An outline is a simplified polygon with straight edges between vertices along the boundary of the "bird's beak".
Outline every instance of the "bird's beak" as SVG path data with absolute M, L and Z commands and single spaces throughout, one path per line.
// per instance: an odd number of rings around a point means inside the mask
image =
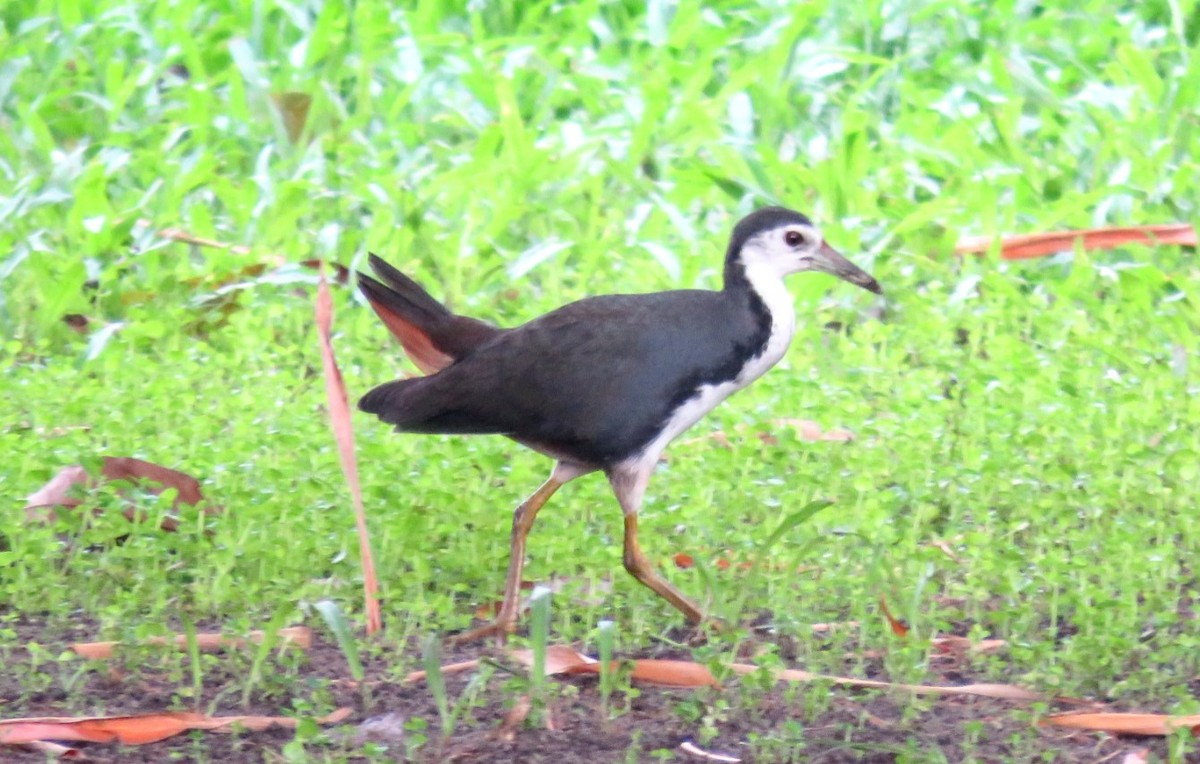
M 876 279 L 847 259 L 824 241 L 813 260 L 813 269 L 825 272 L 877 294 L 882 295 L 882 290 Z

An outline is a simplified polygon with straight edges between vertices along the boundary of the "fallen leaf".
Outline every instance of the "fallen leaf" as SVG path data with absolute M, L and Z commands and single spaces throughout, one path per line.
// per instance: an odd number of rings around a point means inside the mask
M 547 647 L 545 659 L 545 672 L 547 676 L 576 671 L 582 666 L 599 663 L 597 661 L 565 645 L 551 645 Z M 533 662 L 531 651 L 516 651 L 515 656 L 519 662 L 531 667 Z
M 204 729 L 221 733 L 229 733 L 242 729 L 249 731 L 263 731 L 273 728 L 295 729 L 299 720 L 291 717 L 265 716 L 248 716 L 209 717 L 197 724 L 196 729 Z M 312 720 L 319 725 L 337 724 L 351 715 L 352 709 L 343 707 L 338 709 L 323 717 L 318 717 Z
M 49 717 L 6 720 L 0 721 L 0 744 L 26 744 L 41 740 L 71 740 L 100 743 L 117 742 L 127 745 L 135 745 L 159 741 L 193 728 L 193 724 L 204 720 L 203 715 L 187 712 L 115 717 L 79 718 L 61 717 Z
M 199 649 L 203 652 L 213 652 L 225 649 L 244 647 L 247 643 L 260 644 L 266 636 L 263 631 L 253 631 L 248 634 L 246 639 L 234 638 L 214 633 L 202 633 L 196 635 L 196 641 Z M 97 660 L 110 658 L 116 649 L 124 643 L 113 641 L 75 643 L 69 648 L 86 659 Z M 283 644 L 294 645 L 303 649 L 310 649 L 312 641 L 312 633 L 308 627 L 298 626 L 280 629 L 276 634 Z M 173 645 L 181 649 L 187 649 L 188 640 L 186 635 L 176 635 L 172 637 L 153 637 L 146 640 L 142 644 L 155 645 Z
M 983 683 L 962 685 L 918 685 L 817 674 L 801 670 L 783 670 L 775 673 L 776 680 L 786 681 L 821 681 L 845 686 L 906 691 L 916 694 L 947 696 L 972 696 L 1023 702 L 1046 700 L 1041 694 L 1013 685 Z M 717 686 L 716 679 L 704 665 L 689 661 L 646 659 L 632 660 L 632 679 L 673 687 Z M 545 667 L 546 675 L 571 674 L 599 674 L 600 668 L 599 662 L 565 645 L 553 645 L 547 648 Z M 527 667 L 532 666 L 533 656 L 531 650 L 517 650 L 510 653 L 514 660 Z M 744 674 L 760 671 L 760 667 L 752 664 L 734 663 L 729 666 L 735 673 Z
M 817 623 L 809 626 L 813 633 L 830 633 L 838 630 L 847 629 L 856 629 L 860 627 L 860 622 L 856 621 Z
M 731 442 L 726 434 L 722 431 L 716 431 L 709 436 L 720 446 L 726 449 L 732 449 L 733 447 Z
M 641 659 L 634 662 L 633 670 L 631 676 L 633 680 L 643 681 L 662 686 L 684 687 L 717 686 L 717 681 L 710 671 L 702 665 L 691 661 L 652 659 Z M 585 673 L 599 673 L 599 663 L 588 665 L 579 669 Z
M 48 740 L 70 740 L 100 743 L 119 742 L 125 745 L 135 745 L 156 742 L 188 730 L 199 729 L 228 733 L 238 727 L 253 731 L 260 731 L 273 727 L 296 728 L 297 719 L 289 717 L 253 716 L 235 716 L 213 717 L 191 712 L 170 712 L 123 716 L 99 717 L 32 717 L 0 721 L 0 744 L 17 744 L 26 745 Z M 315 720 L 319 724 L 331 724 L 339 722 L 349 716 L 351 709 L 343 708 Z
M 801 440 L 810 441 L 822 441 L 845 442 L 853 440 L 855 436 L 848 430 L 841 428 L 832 428 L 827 431 L 822 429 L 818 422 L 805 419 L 780 418 L 771 420 L 771 424 L 778 428 L 792 428 Z
M 910 628 L 906 622 L 893 616 L 887 605 L 884 597 L 879 596 L 879 604 L 888 622 L 891 629 L 896 636 L 903 638 L 907 636 Z
M 74 465 L 62 469 L 45 485 L 27 498 L 25 509 L 27 522 L 54 522 L 58 517 L 51 507 L 73 508 L 80 505 L 81 500 L 71 494 L 76 486 L 91 488 L 103 481 L 127 481 L 142 485 L 156 495 L 168 488 L 176 489 L 175 508 L 180 504 L 197 505 L 204 501 L 198 481 L 187 474 L 136 458 L 120 457 L 104 457 L 99 480 L 92 478 L 82 466 Z M 176 530 L 177 522 L 169 517 L 163 520 L 163 530 Z M 136 519 L 136 510 L 132 506 L 123 513 L 131 521 Z M 216 514 L 220 508 L 208 506 L 204 507 L 205 514 Z
M 689 661 L 653 659 L 639 659 L 632 662 L 632 679 L 663 686 L 682 687 L 716 686 L 717 682 L 709 670 L 700 664 Z M 547 648 L 545 671 L 547 676 L 559 674 L 600 674 L 600 662 L 566 646 L 556 645 Z M 520 663 L 528 667 L 533 663 L 532 650 L 513 651 L 513 657 Z M 614 670 L 619 666 L 619 662 L 613 661 Z
M 271 94 L 272 101 L 282 121 L 289 140 L 293 144 L 298 143 L 306 124 L 312 101 L 312 95 L 301 92 L 284 92 Z
M 378 599 L 378 586 L 370 544 L 354 448 L 353 430 L 345 385 L 337 365 L 331 341 L 332 311 L 332 299 L 324 273 L 321 268 L 315 306 L 315 319 L 317 327 L 331 424 L 337 445 L 343 472 L 351 493 L 358 534 L 363 578 L 367 633 L 374 634 L 381 629 L 381 617 Z
M 546 648 L 545 663 L 545 675 L 550 676 L 576 672 L 580 666 L 596 662 L 595 660 L 565 645 L 551 645 Z M 511 657 L 518 663 L 528 668 L 533 666 L 533 654 L 531 650 L 515 650 L 510 652 Z
M 918 685 L 817 674 L 801 670 L 790 669 L 776 672 L 777 679 L 789 681 L 822 681 L 845 686 L 879 689 L 892 689 L 925 695 L 956 696 L 973 696 L 1015 701 L 1032 701 L 1045 700 L 1044 696 L 1029 690 L 1012 685 L 982 683 L 962 685 Z M 758 671 L 759 667 L 749 664 L 734 663 L 731 667 L 736 673 L 743 674 Z
M 1006 259 L 1027 259 L 1072 250 L 1077 240 L 1082 240 L 1082 247 L 1086 250 L 1099 250 L 1110 249 L 1129 243 L 1136 243 L 1164 245 L 1171 244 L 1192 247 L 1198 246 L 1196 228 L 1188 224 L 1158 225 L 1103 228 L 1007 236 L 999 237 L 999 246 L 1002 257 Z M 962 238 L 955 248 L 956 254 L 983 254 L 990 250 L 997 236 Z
M 461 673 L 477 668 L 480 664 L 479 658 L 443 665 L 438 668 L 442 676 Z M 339 678 L 333 680 L 333 684 L 351 688 L 372 687 L 388 683 L 378 680 L 360 682 L 352 679 Z M 406 675 L 401 683 L 407 684 L 425 680 L 428 672 L 424 670 L 415 670 Z
M 737 757 L 714 753 L 703 750 L 690 741 L 684 740 L 679 747 L 681 752 L 698 759 L 706 761 L 733 764 L 737 764 L 743 760 Z
M 1181 728 L 1190 729 L 1194 735 L 1200 732 L 1200 715 L 1171 716 L 1163 714 L 1087 712 L 1057 714 L 1046 717 L 1041 724 L 1082 730 L 1104 732 L 1115 735 L 1123 734 L 1153 736 L 1166 736 Z
M 481 662 L 477 659 L 473 659 L 456 663 L 444 665 L 440 667 L 440 672 L 445 675 L 461 673 L 478 667 Z M 427 677 L 427 672 L 423 670 L 418 670 L 409 673 L 404 679 L 404 683 L 410 683 L 423 680 Z
M 691 555 L 684 553 L 676 553 L 673 558 L 675 565 L 681 569 L 689 569 L 695 566 L 695 560 Z
M 740 571 L 747 571 L 759 567 L 764 567 L 769 570 L 779 571 L 784 569 L 782 565 L 772 564 L 762 564 L 752 560 L 745 560 L 735 561 L 726 553 L 713 558 L 711 564 L 716 570 L 725 571 L 732 569 Z M 696 566 L 696 559 L 690 554 L 681 552 L 673 555 L 671 559 L 677 568 L 686 570 Z M 820 570 L 817 566 L 799 566 L 792 571 L 798 575 Z
M 978 654 L 983 654 L 995 652 L 1007 646 L 1006 640 L 1000 639 L 985 639 L 975 642 L 966 637 L 950 635 L 931 639 L 930 643 L 936 652 L 947 655 L 961 656 L 969 653 Z
M 158 236 L 169 240 L 196 246 L 226 250 L 236 254 L 246 255 L 251 253 L 251 248 L 243 245 L 236 245 L 198 236 L 182 229 L 174 228 L 164 228 L 157 231 Z M 147 220 L 139 220 L 139 225 L 152 226 L 151 222 Z

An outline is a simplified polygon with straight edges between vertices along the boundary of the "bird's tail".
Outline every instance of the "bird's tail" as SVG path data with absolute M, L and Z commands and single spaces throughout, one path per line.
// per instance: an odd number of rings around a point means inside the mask
M 358 273 L 359 289 L 388 329 L 399 341 L 410 359 L 426 374 L 436 373 L 460 358 L 502 330 L 472 318 L 455 315 L 413 280 L 375 255 L 370 253 L 369 262 L 379 279 Z

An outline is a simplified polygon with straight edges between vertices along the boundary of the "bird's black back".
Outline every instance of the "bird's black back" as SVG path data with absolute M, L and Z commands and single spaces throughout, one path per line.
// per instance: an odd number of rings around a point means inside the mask
M 749 290 L 706 291 L 686 290 L 650 294 L 594 296 L 565 306 L 512 330 L 504 331 L 441 372 L 428 377 L 391 382 L 371 390 L 359 403 L 361 410 L 376 414 L 402 431 L 436 433 L 500 433 L 562 458 L 602 467 L 632 456 L 653 439 L 671 414 L 702 385 L 733 380 L 748 359 L 762 352 L 770 335 L 771 319 L 759 297 Z

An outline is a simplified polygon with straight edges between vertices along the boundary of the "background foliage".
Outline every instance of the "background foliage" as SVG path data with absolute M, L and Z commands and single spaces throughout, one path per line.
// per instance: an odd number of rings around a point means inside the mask
M 800 329 L 786 362 L 678 442 L 650 488 L 643 542 L 658 560 L 687 550 L 700 565 L 669 575 L 720 615 L 742 622 L 767 614 L 809 667 L 842 663 L 842 651 L 809 649 L 807 623 L 856 619 L 864 625 L 844 639 L 866 648 L 889 644 L 886 670 L 898 680 L 924 673 L 923 650 L 892 643 L 874 605 L 881 594 L 924 635 L 941 629 L 1009 638 L 1010 652 L 979 670 L 1074 694 L 1151 697 L 1163 711 L 1198 710 L 1181 677 L 1196 677 L 1195 510 L 1200 411 L 1195 343 L 1200 275 L 1193 252 L 1147 247 L 1018 263 L 954 258 L 951 247 L 963 235 L 1196 219 L 1200 192 L 1200 13 L 1195 2 L 810 2 L 486 2 L 458 3 L 9 0 L 0 11 L 0 488 L 12 507 L 0 520 L 0 604 L 59 624 L 82 611 L 104 631 L 157 630 L 182 615 L 229 624 L 299 619 L 323 596 L 356 608 L 358 572 L 350 511 L 325 418 L 312 324 L 312 272 L 294 265 L 257 272 L 248 266 L 322 258 L 357 266 L 370 248 L 397 264 L 463 312 L 509 325 L 589 293 L 718 285 L 724 236 L 738 216 L 765 202 L 800 207 L 822 224 L 828 240 L 880 278 L 887 302 L 816 275 L 793 278 Z M 462 627 L 500 588 L 510 508 L 542 478 L 549 464 L 503 440 L 398 436 L 365 417 L 357 421 L 362 470 L 389 626 L 397 635 Z M 585 605 L 558 598 L 553 628 L 566 639 L 588 638 L 600 618 L 615 617 L 624 648 L 636 649 L 678 618 L 619 571 L 619 511 L 599 478 L 570 486 L 541 517 L 531 541 L 530 576 L 615 577 L 614 593 Z M 102 454 L 136 455 L 198 474 L 225 517 L 190 517 L 183 533 L 131 532 L 119 517 L 26 528 L 18 503 L 57 470 Z M 402 371 L 399 350 L 348 288 L 339 292 L 336 348 L 353 395 Z M 853 444 L 802 442 L 779 416 L 853 429 Z M 766 548 L 765 539 L 791 513 L 824 496 L 838 503 Z M 169 227 L 249 247 L 248 252 L 187 246 L 155 233 Z M 312 102 L 296 141 L 276 103 L 304 104 Z M 741 572 L 715 569 L 720 552 L 766 562 Z M 63 322 L 66 313 L 89 319 L 82 335 Z M 725 430 L 730 449 L 703 435 Z

